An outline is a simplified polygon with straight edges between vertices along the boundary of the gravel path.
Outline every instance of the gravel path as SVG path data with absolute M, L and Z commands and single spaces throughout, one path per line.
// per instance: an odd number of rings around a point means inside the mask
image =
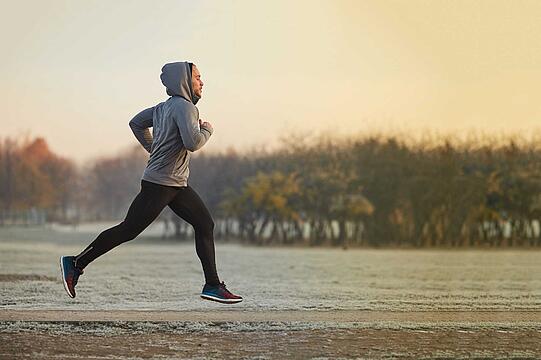
M 270 311 L 248 311 L 241 309 L 235 309 L 233 304 L 233 309 L 223 310 L 201 311 L 153 311 L 117 310 L 0 310 L 0 321 L 99 321 L 135 321 L 166 322 L 172 321 L 199 322 L 219 321 L 224 322 L 322 322 L 345 323 L 409 322 L 433 324 L 452 323 L 456 322 L 477 324 L 484 323 L 528 324 L 541 327 L 541 311 L 414 311 L 402 312 L 380 311 L 302 311 L 292 310 Z
M 47 310 L 40 311 L 0 310 L 0 359 L 61 359 L 65 358 L 122 359 L 359 359 L 541 359 L 541 312 L 509 311 L 439 311 L 421 312 L 352 311 L 249 311 L 232 308 L 226 310 L 200 311 L 67 311 Z

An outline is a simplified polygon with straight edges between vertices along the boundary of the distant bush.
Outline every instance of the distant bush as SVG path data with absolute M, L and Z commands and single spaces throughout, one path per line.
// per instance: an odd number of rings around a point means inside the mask
M 253 149 L 239 153 L 232 149 L 219 153 L 195 152 L 192 160 L 189 183 L 201 194 L 215 219 L 217 236 L 225 240 L 234 239 L 259 245 L 284 244 L 351 246 L 446 247 L 471 246 L 541 246 L 541 152 L 538 139 L 527 140 L 516 137 L 471 137 L 467 140 L 438 136 L 417 140 L 401 135 L 387 136 L 378 134 L 347 139 L 311 138 L 294 137 L 282 140 L 282 145 L 271 151 Z M 122 219 L 129 205 L 139 190 L 140 178 L 149 156 L 140 148 L 132 148 L 117 156 L 99 159 L 81 169 L 76 169 L 72 162 L 52 154 L 42 138 L 20 143 L 7 138 L 0 142 L 0 204 L 4 218 L 15 211 L 46 209 L 49 220 L 72 222 L 90 220 Z M 174 219 L 177 237 L 190 236 L 190 227 L 166 210 L 162 217 Z

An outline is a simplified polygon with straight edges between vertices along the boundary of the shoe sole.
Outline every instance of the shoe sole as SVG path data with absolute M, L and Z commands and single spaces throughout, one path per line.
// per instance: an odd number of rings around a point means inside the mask
M 214 301 L 227 304 L 238 303 L 243 301 L 243 299 L 223 299 L 215 297 L 214 297 L 210 295 L 200 294 L 201 298 L 208 300 Z
M 61 256 L 60 259 L 60 266 L 62 278 L 63 283 L 65 290 L 67 293 L 69 297 L 74 298 L 75 296 L 75 294 L 74 293 L 73 297 L 69 290 L 68 286 L 65 280 L 65 275 L 64 271 L 63 260 L 65 256 Z

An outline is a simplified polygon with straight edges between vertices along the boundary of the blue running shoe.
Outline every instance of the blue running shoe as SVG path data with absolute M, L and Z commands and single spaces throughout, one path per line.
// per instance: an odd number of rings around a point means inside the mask
M 72 298 L 76 297 L 75 289 L 79 276 L 83 274 L 83 269 L 78 269 L 75 265 L 75 256 L 60 256 L 60 265 L 64 287 L 69 296 Z
M 201 297 L 204 299 L 215 301 L 228 304 L 241 302 L 244 299 L 240 296 L 234 295 L 227 289 L 223 281 L 218 285 L 213 285 L 205 284 L 201 294 Z

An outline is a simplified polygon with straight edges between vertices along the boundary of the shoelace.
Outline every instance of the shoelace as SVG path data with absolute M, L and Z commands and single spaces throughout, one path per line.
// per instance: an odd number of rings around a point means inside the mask
M 233 295 L 226 287 L 225 283 L 222 281 L 220 284 L 220 286 L 224 291 L 225 292 L 230 295 Z

